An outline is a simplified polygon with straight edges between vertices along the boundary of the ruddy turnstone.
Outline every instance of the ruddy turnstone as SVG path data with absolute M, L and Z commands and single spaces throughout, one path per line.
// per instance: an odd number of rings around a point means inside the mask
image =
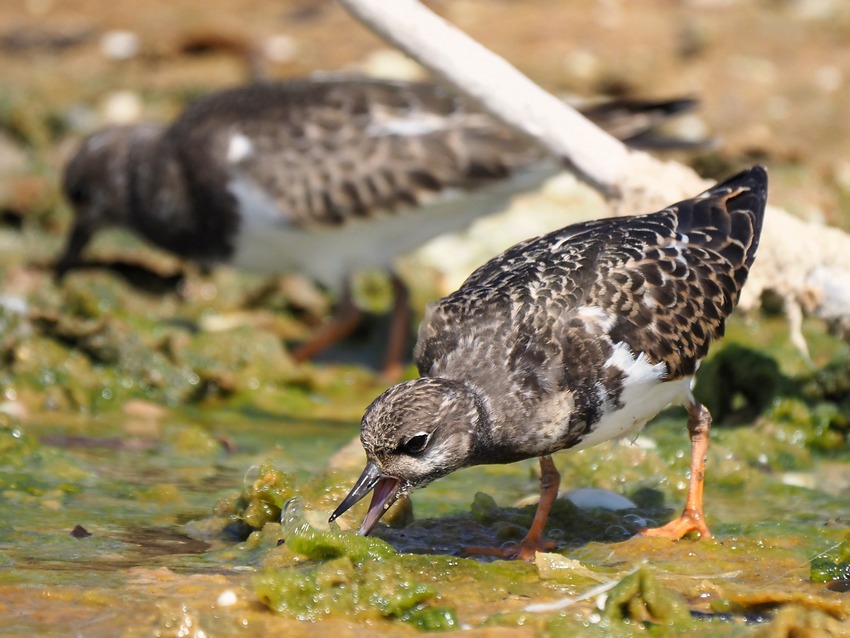
M 539 457 L 542 471 L 540 502 L 531 528 L 521 544 L 508 550 L 476 548 L 472 551 L 526 559 L 544 546 L 543 527 L 558 491 L 560 477 L 549 455 L 564 449 L 581 449 L 615 438 L 633 435 L 670 403 L 686 405 L 692 452 L 689 490 L 683 514 L 663 527 L 645 530 L 643 534 L 678 539 L 691 531 L 710 536 L 703 514 L 703 476 L 711 421 L 709 412 L 690 392 L 695 373 L 712 340 L 720 337 L 747 278 L 758 244 L 767 197 L 767 172 L 757 165 L 692 198 L 652 214 L 580 223 L 518 244 L 476 270 L 457 291 L 432 306 L 421 325 L 415 355 L 421 378 L 390 387 L 367 408 L 361 424 L 361 440 L 369 461 L 354 487 L 331 516 L 331 522 L 374 489 L 372 501 L 359 532 L 367 534 L 397 497 L 458 469 L 472 465 L 502 463 Z
M 212 94 L 193 103 L 172 125 L 148 124 L 110 128 L 88 136 L 65 169 L 63 189 L 74 209 L 75 221 L 65 249 L 55 268 L 60 276 L 79 263 L 82 252 L 94 234 L 104 227 L 126 226 L 154 244 L 181 257 L 208 265 L 222 263 L 266 273 L 299 272 L 343 295 L 338 318 L 293 354 L 303 361 L 356 326 L 359 314 L 348 295 L 348 275 L 361 268 L 391 268 L 395 260 L 433 237 L 466 226 L 478 216 L 499 210 L 512 194 L 533 187 L 558 170 L 529 143 L 457 97 L 432 84 L 331 76 L 274 84 L 258 84 Z M 660 143 L 650 132 L 663 118 L 693 107 L 691 99 L 665 102 L 626 102 L 596 106 L 588 113 L 625 140 L 644 146 Z M 404 285 L 395 277 L 396 306 L 387 361 L 400 360 L 409 322 Z

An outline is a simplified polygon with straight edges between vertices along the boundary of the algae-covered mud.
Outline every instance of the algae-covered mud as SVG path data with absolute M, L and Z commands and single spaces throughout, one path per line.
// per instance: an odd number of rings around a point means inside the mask
M 365 503 L 330 525 L 326 522 L 363 467 L 362 451 L 355 439 L 361 413 L 388 383 L 373 372 L 382 355 L 390 286 L 381 274 L 366 273 L 356 282 L 357 301 L 373 313 L 365 328 L 314 364 L 294 364 L 289 349 L 324 320 L 334 299 L 297 278 L 265 279 L 221 268 L 207 273 L 117 232 L 105 232 L 88 249 L 86 265 L 58 283 L 49 268 L 62 249 L 71 214 L 58 189 L 63 160 L 83 135 L 107 123 L 171 118 L 195 96 L 254 78 L 282 79 L 318 70 L 355 70 L 408 75 L 411 70 L 333 2 L 219 0 L 210 2 L 29 0 L 0 3 L 0 474 L 0 634 L 24 636 L 411 636 L 462 631 L 472 636 L 813 636 L 850 634 L 850 349 L 815 322 L 804 323 L 810 362 L 790 343 L 786 320 L 767 312 L 733 319 L 726 339 L 702 366 L 697 393 L 716 416 L 707 466 L 705 508 L 714 538 L 669 542 L 636 534 L 677 514 L 685 499 L 689 451 L 683 411 L 666 411 L 636 439 L 555 457 L 567 497 L 556 504 L 546 532 L 556 547 L 531 563 L 470 560 L 461 556 L 463 546 L 515 543 L 529 526 L 539 485 L 535 461 L 465 470 L 439 480 L 395 507 L 369 539 L 356 536 Z M 698 97 L 703 107 L 672 131 L 693 137 L 716 133 L 717 147 L 681 158 L 713 178 L 758 160 L 770 168 L 771 201 L 805 217 L 849 228 L 850 66 L 844 53 L 850 32 L 850 12 L 840 0 L 519 3 L 457 0 L 430 5 L 551 90 L 587 96 Z M 512 215 L 485 221 L 463 241 L 449 240 L 400 263 L 400 273 L 413 287 L 416 316 L 437 293 L 446 293 L 492 250 L 553 227 L 609 212 L 600 198 L 566 178 L 518 202 Z
M 794 352 L 786 353 L 791 366 L 771 367 L 774 395 L 754 413 L 746 386 L 724 385 L 711 372 L 759 344 L 765 358 L 784 328 L 781 322 L 734 323 L 728 342 L 707 365 L 707 402 L 730 396 L 727 419 L 715 427 L 707 468 L 706 508 L 714 538 L 673 542 L 635 535 L 641 527 L 670 519 L 684 500 L 688 454 L 684 414 L 669 410 L 637 440 L 556 456 L 565 491 L 592 486 L 630 498 L 628 509 L 577 506 L 564 498 L 556 504 L 547 531 L 558 547 L 532 562 L 477 562 L 460 556 L 464 545 L 514 542 L 523 536 L 535 506 L 520 503 L 537 490 L 534 462 L 466 469 L 421 490 L 371 538 L 355 535 L 363 505 L 329 527 L 327 516 L 347 491 L 363 463 L 353 439 L 362 405 L 383 387 L 368 371 L 334 365 L 305 369 L 299 378 L 251 391 L 233 389 L 229 395 L 182 402 L 178 408 L 132 395 L 115 402 L 92 401 L 84 412 L 40 409 L 19 417 L 5 415 L 0 430 L 1 608 L 7 633 L 98 636 L 327 634 L 414 635 L 424 631 L 470 631 L 475 635 L 631 635 L 640 634 L 725 636 L 847 631 L 850 579 L 850 471 L 845 444 L 850 372 L 845 346 L 811 333 L 814 356 L 830 362 L 812 373 Z M 39 391 L 39 378 L 10 376 L 5 385 L 7 414 L 22 404 L 18 396 Z M 70 379 L 64 385 L 84 397 L 92 394 Z M 33 332 L 20 338 L 34 349 L 39 337 Z M 150 394 L 150 388 L 129 388 L 128 395 Z M 198 345 L 197 361 L 210 356 Z

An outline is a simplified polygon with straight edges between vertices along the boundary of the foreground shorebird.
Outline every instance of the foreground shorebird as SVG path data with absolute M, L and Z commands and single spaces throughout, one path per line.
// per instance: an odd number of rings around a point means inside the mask
M 544 546 L 544 525 L 558 491 L 560 477 L 549 455 L 563 449 L 579 449 L 635 433 L 670 403 L 686 405 L 692 450 L 689 492 L 683 514 L 663 527 L 644 530 L 644 534 L 677 539 L 690 532 L 710 536 L 703 514 L 703 476 L 711 422 L 710 414 L 691 394 L 692 379 L 713 338 L 721 337 L 755 257 L 767 198 L 767 174 L 758 166 L 733 177 L 698 196 L 653 214 L 580 223 L 519 244 L 477 269 L 456 292 L 433 305 L 423 321 L 415 354 L 421 378 L 391 387 L 368 407 L 361 422 L 361 438 L 369 462 L 353 489 L 331 516 L 332 521 L 374 489 L 372 501 L 360 531 L 367 535 L 388 507 L 401 495 L 463 467 L 539 457 L 542 472 L 540 502 L 531 528 L 522 543 L 510 550 L 471 548 L 474 552 L 527 559 Z
M 360 315 L 350 298 L 347 284 L 350 273 L 367 267 L 391 270 L 395 259 L 438 235 L 468 226 L 476 217 L 500 210 L 512 194 L 534 187 L 560 168 L 544 161 L 537 148 L 463 101 L 433 84 L 331 76 L 274 84 L 258 84 L 212 94 L 195 102 L 172 125 L 148 124 L 106 129 L 87 138 L 66 168 L 63 185 L 76 219 L 64 253 L 56 265 L 59 276 L 79 265 L 82 252 L 96 231 L 122 225 L 176 255 L 208 265 L 223 263 L 263 273 L 300 272 L 342 295 L 337 319 L 293 353 L 301 361 L 352 330 Z M 597 106 L 587 114 L 632 145 L 677 145 L 676 141 L 653 136 L 653 127 L 669 116 L 693 107 L 691 99 L 665 102 L 624 102 Z M 405 287 L 393 277 L 397 300 L 386 361 L 400 361 L 409 325 Z

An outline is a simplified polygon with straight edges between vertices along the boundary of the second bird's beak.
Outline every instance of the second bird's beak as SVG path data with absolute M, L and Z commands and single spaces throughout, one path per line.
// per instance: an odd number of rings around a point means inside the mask
M 77 221 L 72 228 L 65 250 L 62 256 L 55 265 L 55 277 L 57 281 L 61 281 L 68 271 L 79 265 L 82 252 L 92 238 L 93 233 L 88 224 Z
M 375 463 L 369 462 L 351 491 L 333 513 L 328 521 L 331 522 L 348 510 L 374 489 L 373 497 L 368 511 L 360 528 L 359 533 L 363 535 L 367 535 L 386 511 L 395 501 L 399 490 L 400 480 L 394 477 L 384 475 Z

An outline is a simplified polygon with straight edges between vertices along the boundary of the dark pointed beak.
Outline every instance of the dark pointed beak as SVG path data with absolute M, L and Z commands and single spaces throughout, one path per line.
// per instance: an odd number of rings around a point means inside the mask
M 369 462 L 351 491 L 333 513 L 328 521 L 331 522 L 348 510 L 374 489 L 374 494 L 366 516 L 360 528 L 359 533 L 367 536 L 384 513 L 396 500 L 400 484 L 399 479 L 384 475 L 375 463 Z
M 80 261 L 80 256 L 92 237 L 93 233 L 88 224 L 83 224 L 78 220 L 74 225 L 72 230 L 64 253 L 54 266 L 55 270 L 55 279 L 60 282 L 68 271 L 79 265 Z

